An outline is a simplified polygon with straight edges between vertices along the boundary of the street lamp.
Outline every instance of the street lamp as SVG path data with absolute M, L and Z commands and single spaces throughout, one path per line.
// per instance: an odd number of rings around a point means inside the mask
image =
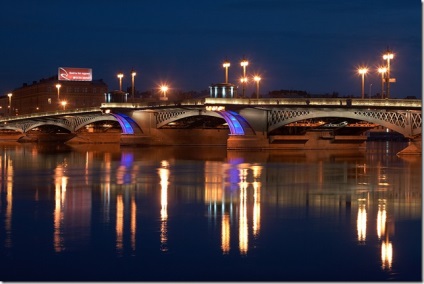
M 361 76 L 362 74 L 362 78 L 361 93 L 361 98 L 364 99 L 364 79 L 365 75 L 368 71 L 368 68 L 364 67 L 360 68 L 359 67 L 358 72 Z
M 383 54 L 383 59 L 387 61 L 387 65 L 386 66 L 387 70 L 386 75 L 386 97 L 389 98 L 390 98 L 390 60 L 394 58 L 394 55 L 388 48 L 385 54 Z
M 240 78 L 240 80 L 241 84 L 242 82 L 243 88 L 243 98 L 244 96 L 244 87 L 248 81 L 247 77 L 244 77 Z
M 387 68 L 385 67 L 380 67 L 379 66 L 378 71 L 381 75 L 381 99 L 385 98 L 384 97 L 384 78 L 386 71 L 387 73 Z
M 244 80 L 242 81 L 243 83 L 243 87 L 242 94 L 244 98 L 245 96 L 245 86 L 247 82 L 246 73 L 246 67 L 248 66 L 249 62 L 245 59 L 243 59 L 240 64 L 243 69 L 243 76 Z
M 132 79 L 132 100 L 134 103 L 134 91 L 135 87 L 134 86 L 134 82 L 136 74 L 136 73 L 133 68 L 131 73 Z
M 122 74 L 124 73 L 118 73 L 117 76 L 119 80 L 119 90 L 122 91 L 122 79 L 124 75 Z
M 166 94 L 169 88 L 167 85 L 162 85 L 160 88 L 161 92 L 162 90 L 163 96 L 163 100 L 167 100 Z
M 66 109 L 67 101 L 62 101 L 61 104 L 63 108 L 64 111 Z
M 226 60 L 225 62 L 224 60 L 223 66 L 225 69 L 225 83 L 228 83 L 228 69 L 230 66 L 230 62 Z
M 57 100 L 59 104 L 60 101 L 60 92 L 61 84 L 56 84 L 57 92 Z
M 11 113 L 11 105 L 12 93 L 8 93 L 8 95 L 7 95 L 9 99 L 9 107 L 8 105 L 9 113 L 9 117 Z
M 258 76 L 254 76 L 254 80 L 256 83 L 256 96 L 258 100 L 259 98 L 259 83 L 261 79 L 262 78 Z

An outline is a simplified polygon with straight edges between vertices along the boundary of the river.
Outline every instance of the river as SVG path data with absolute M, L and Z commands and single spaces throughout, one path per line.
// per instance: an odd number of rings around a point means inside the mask
M 228 151 L 223 147 L 123 147 L 113 144 L 82 145 L 28 144 L 1 144 L 0 255 L 0 280 L 5 281 L 387 281 L 422 281 L 422 169 L 421 156 L 396 156 L 397 152 L 407 145 L 403 142 L 368 142 L 365 151 Z

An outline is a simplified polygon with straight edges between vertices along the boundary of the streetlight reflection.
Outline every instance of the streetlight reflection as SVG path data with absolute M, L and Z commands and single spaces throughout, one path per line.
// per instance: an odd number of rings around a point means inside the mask
M 228 254 L 230 249 L 230 217 L 228 213 L 224 213 L 222 216 L 221 225 L 221 247 L 222 251 L 224 254 Z
M 54 244 L 54 248 L 56 252 L 60 252 L 64 250 L 62 227 L 63 227 L 64 207 L 66 191 L 67 183 L 68 178 L 65 175 L 66 163 L 57 166 L 54 171 L 55 183 L 55 198 L 54 221 L 54 236 L 53 240 Z
M 247 169 L 240 169 L 239 178 L 240 176 L 240 181 L 239 185 L 240 189 L 240 205 L 239 228 L 239 249 L 241 254 L 243 255 L 247 254 L 248 248 L 248 231 L 247 208 L 247 190 L 248 184 L 246 180 L 247 174 Z
M 357 229 L 358 241 L 361 243 L 365 242 L 366 238 L 367 217 L 366 206 L 365 201 L 367 200 L 359 199 L 358 202 L 358 206 L 357 225 Z
M 385 200 L 379 200 L 378 206 L 377 221 L 377 235 L 380 240 L 381 238 L 381 237 L 385 235 L 386 229 L 387 216 L 386 209 L 386 204 Z
M 167 245 L 168 234 L 167 233 L 167 223 L 168 215 L 167 211 L 168 199 L 168 186 L 169 182 L 168 182 L 170 174 L 168 161 L 161 161 L 161 168 L 158 169 L 158 172 L 160 179 L 161 192 L 160 197 L 161 209 L 160 213 L 161 221 L 160 238 L 161 244 L 161 251 L 165 252 L 168 250 Z
M 122 194 L 118 194 L 117 196 L 116 211 L 116 248 L 119 253 L 122 253 L 123 247 L 123 239 L 124 219 L 124 208 Z

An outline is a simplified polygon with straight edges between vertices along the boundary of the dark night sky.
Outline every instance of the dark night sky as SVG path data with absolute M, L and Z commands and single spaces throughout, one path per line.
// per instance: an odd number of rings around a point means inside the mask
M 92 67 L 94 79 L 103 79 L 109 86 L 110 90 L 118 88 L 117 72 L 122 70 L 125 74 L 123 86 L 130 86 L 130 71 L 133 67 L 138 73 L 135 82 L 136 90 L 148 90 L 165 81 L 173 88 L 199 91 L 207 88 L 210 84 L 224 81 L 223 59 L 227 58 L 232 64 L 229 70 L 230 82 L 237 83 L 242 71 L 239 62 L 245 56 L 250 63 L 247 69 L 248 74 L 261 73 L 261 93 L 282 89 L 303 90 L 313 94 L 338 92 L 342 95 L 360 95 L 361 81 L 355 70 L 361 64 L 367 65 L 374 71 L 382 62 L 382 54 L 388 46 L 394 51 L 395 57 L 392 63 L 392 76 L 398 81 L 391 85 L 391 96 L 400 98 L 410 95 L 421 97 L 422 87 L 422 3 L 418 0 L 193 0 L 94 0 L 50 1 L 15 0 L 1 3 L 0 31 L 2 42 L 0 46 L 0 95 L 4 95 L 26 83 L 56 75 L 58 67 Z M 380 92 L 380 76 L 374 72 L 366 77 L 366 94 L 372 83 L 372 93 Z

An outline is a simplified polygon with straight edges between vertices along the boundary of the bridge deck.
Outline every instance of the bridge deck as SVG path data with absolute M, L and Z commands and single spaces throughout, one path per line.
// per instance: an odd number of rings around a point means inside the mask
M 223 106 L 246 106 L 269 107 L 295 106 L 300 107 L 346 107 L 396 109 L 421 110 L 422 104 L 421 100 L 401 99 L 361 99 L 339 98 L 263 98 L 259 99 L 237 98 L 201 98 L 197 99 L 189 99 L 181 101 L 165 101 L 149 102 L 127 103 L 103 103 L 101 106 L 102 109 L 124 108 L 125 109 L 150 109 L 163 108 L 186 107 Z

